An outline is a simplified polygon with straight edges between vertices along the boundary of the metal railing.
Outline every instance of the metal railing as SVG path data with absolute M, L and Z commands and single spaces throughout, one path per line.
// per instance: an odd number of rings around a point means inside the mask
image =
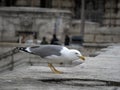
M 13 70 L 14 68 L 14 64 L 16 63 L 14 59 L 14 55 L 20 52 L 19 51 L 17 48 L 15 48 L 11 50 L 4 53 L 0 55 L 0 72 L 4 71 L 10 69 L 8 70 Z M 10 59 L 11 60 L 7 60 L 8 56 Z M 6 60 L 5 61 L 5 59 L 6 59 Z
M 13 49 L 4 53 L 0 55 L 0 60 L 3 60 L 1 59 L 6 58 L 15 54 L 19 52 L 20 51 L 16 48 Z

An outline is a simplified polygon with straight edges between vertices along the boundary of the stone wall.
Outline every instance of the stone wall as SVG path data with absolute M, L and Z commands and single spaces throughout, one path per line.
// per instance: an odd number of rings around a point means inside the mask
M 19 37 L 21 34 L 18 32 L 27 32 L 29 34 L 33 35 L 34 33 L 35 32 L 37 36 L 37 39 L 41 39 L 44 35 L 45 36 L 49 39 L 53 37 L 52 36 L 55 30 L 59 38 L 61 38 L 63 34 L 64 28 L 66 28 L 66 26 L 69 26 L 69 22 L 71 21 L 71 12 L 66 10 L 47 9 L 44 8 L 20 7 L 1 7 L 0 10 L 0 41 L 17 41 Z M 27 37 L 27 39 L 32 39 L 28 37 Z M 30 33 L 33 32 L 33 34 Z
M 112 1 L 106 0 L 105 7 L 104 17 L 103 24 L 106 26 L 112 27 L 110 26 L 115 27 L 117 27 L 115 26 L 120 27 L 120 0 L 110 0 Z
M 119 43 L 120 41 L 120 28 L 118 27 L 100 27 L 98 23 L 96 23 L 85 21 L 85 25 L 84 36 L 84 42 L 87 43 L 96 43 L 100 44 L 107 43 Z M 81 21 L 77 20 L 73 20 L 71 24 L 71 26 L 72 26 L 70 30 L 70 34 L 73 36 L 80 36 L 81 28 Z
M 79 36 L 81 31 L 81 20 L 72 20 L 70 32 L 72 35 Z M 85 22 L 85 31 L 93 30 L 97 30 L 95 29 L 98 28 L 99 24 L 97 23 L 86 21 Z
M 92 29 L 85 31 L 85 34 L 84 41 L 88 43 L 100 43 L 98 44 L 102 43 L 100 44 L 105 43 L 119 43 L 120 41 L 120 28 L 115 27 L 117 28 L 110 27 L 112 28 L 105 27 L 101 27 L 103 28 L 98 27 L 98 28 L 95 29 L 97 30 L 93 29 L 92 31 Z

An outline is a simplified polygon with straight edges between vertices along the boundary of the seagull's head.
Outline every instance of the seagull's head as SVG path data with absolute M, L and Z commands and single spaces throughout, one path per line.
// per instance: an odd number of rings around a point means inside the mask
M 78 60 L 79 59 L 84 61 L 85 59 L 84 55 L 83 57 L 82 55 L 78 50 L 72 49 L 70 50 L 70 54 L 71 56 L 70 57 L 75 60 Z

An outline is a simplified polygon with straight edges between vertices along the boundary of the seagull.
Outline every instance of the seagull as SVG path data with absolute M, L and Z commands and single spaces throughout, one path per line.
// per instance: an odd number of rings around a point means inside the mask
M 48 64 L 48 65 L 53 73 L 57 74 L 61 74 L 64 73 L 60 71 L 55 68 L 52 64 L 53 63 L 58 63 L 71 62 L 75 60 L 78 60 L 79 59 L 83 61 L 85 60 L 85 57 L 83 56 L 82 55 L 78 50 L 74 49 L 68 49 L 67 47 L 59 45 L 42 45 L 38 46 L 24 47 L 17 47 L 18 49 L 32 54 L 37 55 L 46 60 Z

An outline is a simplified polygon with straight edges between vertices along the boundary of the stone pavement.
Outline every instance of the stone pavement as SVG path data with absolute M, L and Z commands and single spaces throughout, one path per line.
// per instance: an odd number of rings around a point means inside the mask
M 86 59 L 85 63 L 82 64 L 74 67 L 55 67 L 59 70 L 65 72 L 62 74 L 53 74 L 47 66 L 25 66 L 23 67 L 10 72 L 5 73 L 7 74 L 0 75 L 0 90 L 67 90 L 65 89 L 74 90 L 81 90 L 79 89 L 86 90 L 120 90 L 120 46 L 119 44 L 117 45 L 109 46 L 108 48 L 102 49 L 99 55 L 95 57 L 86 57 Z

